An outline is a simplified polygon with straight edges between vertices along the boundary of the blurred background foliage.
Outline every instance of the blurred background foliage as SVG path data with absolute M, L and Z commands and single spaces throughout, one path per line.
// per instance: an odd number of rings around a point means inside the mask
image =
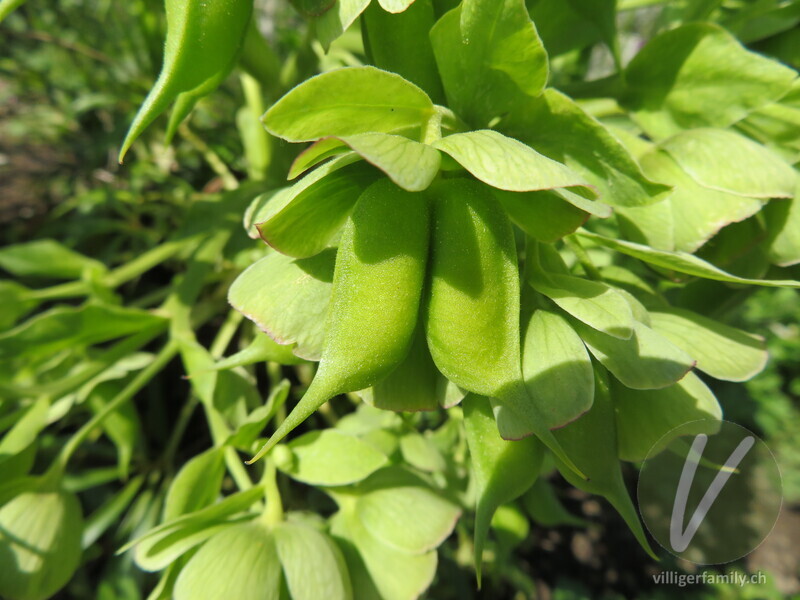
M 217 155 L 237 178 L 247 173 L 242 142 L 232 118 L 243 102 L 242 88 L 235 74 L 215 93 L 202 100 L 174 144 L 164 147 L 157 131 L 150 130 L 123 166 L 116 164 L 117 149 L 131 120 L 159 70 L 165 31 L 161 0 L 61 0 L 56 3 L 31 2 L 0 24 L 0 245 L 50 237 L 109 266 L 121 265 L 160 243 L 181 226 L 190 207 L 224 186 L 217 168 L 205 157 Z M 528 522 L 523 501 L 497 515 L 483 589 L 476 593 L 469 563 L 469 529 L 462 523 L 441 550 L 441 567 L 427 598 L 526 598 L 534 594 L 555 600 L 599 598 L 763 598 L 800 597 L 796 543 L 800 535 L 800 518 L 787 510 L 763 547 L 739 564 L 721 566 L 718 571 L 763 569 L 769 574 L 766 585 L 654 587 L 652 568 L 612 509 L 553 478 L 552 488 L 572 514 Z M 755 430 L 768 442 L 782 467 L 786 505 L 800 504 L 800 295 L 794 290 L 747 290 L 748 297 L 729 314 L 732 324 L 766 337 L 771 357 L 766 371 L 743 386 L 712 382 L 728 418 Z M 620 0 L 619 23 L 623 58 L 633 55 L 653 32 L 686 15 L 687 6 L 694 7 L 700 20 L 712 14 L 751 47 L 800 68 L 800 2 L 769 0 L 727 0 L 723 2 L 660 2 L 656 0 Z M 126 531 L 144 531 L 156 517 L 146 502 L 139 502 L 125 517 L 116 535 L 109 535 L 86 557 L 85 566 L 59 598 L 135 599 L 144 597 L 156 578 L 133 567 L 130 557 L 113 555 Z M 357 61 L 361 38 L 347 35 L 336 42 L 328 55 L 308 36 L 302 19 L 287 2 L 261 1 L 259 25 L 283 63 L 282 79 L 287 86 L 317 68 L 328 68 Z M 613 70 L 613 62 L 597 31 L 577 25 L 567 40 L 555 25 L 549 32 L 547 16 L 563 4 L 554 0 L 527 1 L 554 62 L 555 86 L 604 77 Z M 137 397 L 145 440 L 139 451 L 145 461 L 159 454 L 178 403 L 165 400 L 190 393 L 175 364 L 153 380 Z M 127 304 L 156 292 L 185 269 L 181 255 L 117 290 Z M 185 460 L 208 446 L 208 434 L 201 420 L 191 421 L 179 458 Z M 44 465 L 56 437 L 69 430 L 69 423 L 43 434 L 41 460 Z M 89 509 L 100 506 L 115 486 L 93 486 Z M 100 439 L 92 451 L 113 461 L 114 448 Z M 222 321 L 218 315 L 199 336 L 204 344 Z M 286 171 L 284 159 L 272 167 L 268 177 L 277 179 Z M 91 485 L 76 475 L 69 484 L 75 491 Z M 694 571 L 689 564 L 663 564 L 661 568 Z M 308 506 L 325 502 L 310 488 Z

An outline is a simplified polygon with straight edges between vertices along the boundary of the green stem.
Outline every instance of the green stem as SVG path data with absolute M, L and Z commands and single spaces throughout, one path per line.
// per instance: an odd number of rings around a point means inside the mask
M 235 310 L 230 310 L 211 345 L 209 352 L 214 360 L 219 360 L 223 355 L 226 349 L 229 345 L 243 319 L 243 314 Z
M 271 460 L 266 463 L 263 479 L 261 483 L 264 487 L 266 504 L 265 510 L 262 514 L 262 521 L 269 526 L 273 526 L 283 521 L 284 514 L 282 501 L 279 489 L 277 483 L 277 471 L 274 464 Z
M 101 278 L 100 283 L 111 288 L 115 288 L 141 275 L 170 258 L 183 248 L 185 240 L 164 243 L 148 251 L 131 261 L 114 269 Z M 33 291 L 28 296 L 31 300 L 45 301 L 77 297 L 87 295 L 91 289 L 90 285 L 84 281 L 75 281 Z
M 158 246 L 110 272 L 102 281 L 110 287 L 115 288 L 139 276 L 164 262 L 175 255 L 184 247 L 185 242 L 183 241 L 170 241 L 163 243 Z

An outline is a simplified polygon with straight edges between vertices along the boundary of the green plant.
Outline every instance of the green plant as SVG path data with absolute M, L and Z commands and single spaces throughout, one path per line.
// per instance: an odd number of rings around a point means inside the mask
M 201 4 L 168 2 L 163 70 L 132 123 L 120 154 L 153 152 L 145 130 L 174 101 L 166 132 L 190 142 L 224 190 L 195 197 L 174 232 L 165 227 L 150 249 L 111 268 L 52 239 L 0 248 L 0 267 L 15 278 L 0 282 L 4 307 L 0 375 L 0 523 L 23 523 L 34 510 L 46 530 L 66 532 L 57 541 L 20 526 L 0 528 L 0 557 L 11 565 L 0 578 L 0 594 L 13 600 L 51 597 L 77 569 L 77 530 L 87 562 L 100 552 L 100 539 L 129 551 L 105 581 L 116 586 L 140 570 L 162 573 L 148 598 L 415 598 L 425 593 L 437 571 L 437 549 L 456 530 L 456 561 L 512 581 L 522 594 L 534 589 L 529 577 L 503 564 L 525 537 L 523 506 L 540 522 L 570 522 L 545 477 L 556 470 L 574 487 L 603 497 L 618 511 L 646 552 L 653 555 L 624 481 L 624 462 L 640 462 L 676 425 L 695 420 L 698 433 L 712 433 L 722 413 L 708 379 L 739 382 L 755 377 L 767 362 L 763 340 L 721 322 L 757 286 L 797 288 L 800 234 L 797 58 L 789 50 L 800 3 L 669 2 L 649 20 L 647 37 L 624 24 L 643 13 L 636 1 L 478 0 L 313 0 L 292 2 L 308 22 L 306 39 L 263 39 L 250 2 L 215 0 Z M 244 162 L 230 166 L 230 148 L 212 146 L 183 122 L 198 101 L 221 84 L 239 61 L 242 105 L 236 116 Z M 152 412 L 130 402 L 145 389 L 158 401 L 179 356 L 190 388 L 178 409 Z M 142 291 L 137 280 L 169 264 L 179 264 L 174 280 Z M 195 444 L 184 435 L 200 407 L 208 429 Z M 52 555 L 40 562 L 29 558 L 30 546 Z M 164 439 L 145 441 L 154 421 Z M 82 527 L 76 492 L 89 509 Z M 0 18 L 21 2 L 0 2 Z M 633 57 L 626 56 L 628 45 L 647 41 Z M 286 441 L 309 418 L 307 430 Z

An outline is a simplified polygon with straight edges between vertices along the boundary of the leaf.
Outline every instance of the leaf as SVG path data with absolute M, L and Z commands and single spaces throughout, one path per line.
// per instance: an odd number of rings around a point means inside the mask
M 800 262 L 800 183 L 795 196 L 792 200 L 770 203 L 764 211 L 768 229 L 772 233 L 768 251 L 770 260 L 780 266 L 790 266 Z
M 233 283 L 229 289 L 228 300 L 233 307 L 248 318 L 280 344 L 296 344 L 294 354 L 308 360 L 319 360 L 322 351 L 325 319 L 330 298 L 336 250 L 330 249 L 310 258 L 296 260 L 276 252 L 271 253 L 245 270 Z
M 258 437 L 264 430 L 267 424 L 274 416 L 280 407 L 284 405 L 289 393 L 291 386 L 288 380 L 283 379 L 280 383 L 272 388 L 266 403 L 255 408 L 238 426 L 228 439 L 227 443 L 236 447 L 249 450 Z
M 28 407 L 22 416 L 6 434 L 0 439 L 0 480 L 9 481 L 27 474 L 31 467 L 35 456 L 35 448 L 38 435 L 47 424 L 47 417 L 50 406 L 50 400 L 46 396 L 42 396 Z
M 134 449 L 141 436 L 141 424 L 138 412 L 131 402 L 126 402 L 103 419 L 102 427 L 104 432 L 113 442 L 117 450 L 117 459 L 122 478 L 127 478 L 129 471 Z M 87 396 L 87 403 L 95 414 L 99 414 L 105 407 L 109 403 L 123 391 L 133 377 L 129 377 L 125 379 L 100 382 Z
M 600 33 L 596 23 L 591 22 L 586 19 L 574 9 L 571 3 L 560 0 L 538 0 L 526 2 L 532 19 L 537 25 L 537 29 L 551 60 L 555 57 L 574 50 L 581 50 L 602 41 Z
M 728 193 L 755 198 L 792 198 L 798 179 L 796 172 L 777 155 L 764 146 L 734 132 L 720 129 L 699 128 L 678 133 L 660 144 L 661 148 L 668 153 L 677 164 L 702 186 Z
M 533 436 L 516 441 L 505 441 L 499 435 L 490 403 L 484 398 L 469 394 L 463 401 L 465 431 L 470 453 L 472 474 L 477 490 L 474 542 L 474 555 L 479 584 L 481 576 L 482 551 L 493 515 L 498 507 L 522 495 L 536 480 L 544 453 L 543 445 Z
M 440 472 L 446 470 L 446 462 L 440 451 L 429 437 L 416 432 L 411 432 L 404 435 L 400 438 L 400 448 L 404 461 L 415 468 L 422 471 L 433 472 Z
M 0 305 L 3 306 L 3 310 L 0 314 L 0 330 L 5 330 L 16 324 L 18 320 L 38 305 L 38 301 L 31 298 L 32 291 L 14 281 L 0 280 Z
M 258 332 L 249 345 L 238 352 L 216 363 L 214 367 L 214 371 L 221 371 L 264 362 L 275 362 L 282 365 L 296 365 L 305 362 L 293 353 L 291 345 L 282 345 L 277 343 L 268 335 Z
M 535 246 L 529 246 L 530 255 L 528 275 L 528 283 L 538 292 L 548 297 L 560 308 L 575 318 L 596 330 L 621 339 L 629 339 L 633 333 L 634 318 L 628 301 L 616 290 L 604 283 L 581 278 L 570 275 L 558 252 L 550 246 L 540 244 Z
M 683 378 L 695 364 L 691 356 L 659 334 L 640 322 L 634 322 L 634 334 L 629 340 L 623 340 L 598 332 L 575 321 L 574 326 L 595 358 L 626 386 L 634 389 L 649 390 L 663 388 L 671 385 Z
M 629 152 L 603 125 L 580 108 L 573 100 L 554 89 L 547 89 L 539 98 L 527 100 L 524 109 L 504 126 L 504 131 L 552 159 L 565 164 L 598 192 L 603 202 L 615 206 L 641 206 L 654 203 L 663 198 L 670 190 L 669 186 L 654 182 L 643 174 L 641 169 Z
M 335 4 L 336 0 L 290 0 L 290 3 L 303 15 L 309 17 L 317 16 L 321 15 L 330 9 Z
M 297 156 L 291 165 L 287 179 L 292 180 L 307 170 L 332 157 L 344 153 L 348 151 L 348 147 L 339 137 L 323 137 L 310 145 Z
M 446 152 L 477 178 L 487 184 L 498 189 L 516 192 L 532 191 L 566 187 L 577 187 L 585 194 L 596 195 L 583 178 L 562 164 L 548 158 L 522 143 L 492 130 L 481 130 L 450 135 L 435 142 L 434 147 Z
M 321 167 L 305 177 L 284 193 L 276 194 L 253 218 L 258 220 L 256 227 L 262 239 L 280 252 L 298 258 L 306 258 L 317 254 L 325 249 L 342 227 L 361 192 L 379 176 L 376 171 L 363 163 L 351 164 L 355 156 L 344 156 Z
M 652 328 L 694 357 L 697 361 L 697 368 L 715 378 L 730 381 L 747 381 L 763 370 L 768 358 L 763 338 L 745 332 L 723 324 L 690 311 L 673 308 L 665 311 L 651 312 Z
M 349 575 L 341 553 L 330 538 L 311 527 L 292 523 L 282 523 L 273 529 L 274 540 L 281 565 L 292 600 L 348 600 L 353 598 Z
M 10 330 L 0 334 L 0 359 L 10 359 L 23 360 L 35 355 L 41 357 L 67 349 L 72 349 L 105 342 L 141 331 L 163 322 L 164 318 L 147 311 L 137 309 L 87 303 L 79 307 L 56 307 L 38 315 Z
M 656 139 L 665 138 L 682 130 L 703 127 L 726 127 L 746 117 L 748 113 L 781 97 L 788 91 L 796 75 L 794 71 L 777 62 L 746 50 L 734 37 L 719 26 L 706 23 L 690 23 L 662 33 L 653 39 L 633 58 L 626 71 L 627 88 L 623 104 L 633 112 L 633 117 L 648 135 Z
M 151 529 L 144 534 L 126 543 L 117 553 L 120 554 L 136 546 L 136 563 L 146 570 L 160 570 L 177 558 L 218 531 L 230 526 L 232 517 L 246 510 L 263 495 L 263 490 L 258 485 L 246 491 L 235 493 L 215 504 L 165 522 Z M 255 515 L 243 515 L 249 519 Z
M 676 436 L 663 436 L 677 427 L 693 421 L 695 427 L 690 431 L 682 427 L 679 435 L 696 434 L 714 434 L 718 428 L 718 422 L 722 416 L 721 408 L 713 394 L 697 375 L 690 373 L 675 385 L 659 390 L 635 391 L 611 380 L 611 393 L 616 409 L 619 458 L 628 461 L 640 461 L 645 459 L 651 450 L 659 451 L 668 445 Z
M 497 542 L 497 553 L 502 556 L 507 554 L 527 539 L 530 532 L 530 525 L 527 518 L 516 504 L 506 504 L 498 508 L 492 519 L 491 527 L 495 534 Z
M 92 546 L 108 529 L 117 523 L 136 497 L 144 482 L 144 476 L 140 475 L 130 480 L 123 489 L 115 493 L 109 498 L 87 518 L 83 529 L 81 546 L 85 550 Z
M 523 193 L 492 190 L 513 222 L 528 235 L 540 241 L 552 243 L 573 232 L 587 221 L 590 214 L 576 204 L 572 204 L 555 191 L 527 192 Z M 574 194 L 568 194 L 572 198 L 577 198 L 589 205 L 592 212 L 601 212 L 606 205 L 599 202 L 592 202 Z
M 541 526 L 546 527 L 568 526 L 573 527 L 588 527 L 588 522 L 569 513 L 558 498 L 552 485 L 546 479 L 538 478 L 534 484 L 522 497 L 522 503 L 529 516 Z
M 361 600 L 415 600 L 429 587 L 435 576 L 437 564 L 437 553 L 433 551 L 419 555 L 413 555 L 399 551 L 383 544 L 368 531 L 356 516 L 352 508 L 344 508 L 332 518 L 331 529 L 344 553 L 353 582 L 354 598 Z
M 524 334 L 522 364 L 523 374 L 529 393 L 539 404 L 550 428 L 562 426 L 577 418 L 591 407 L 594 395 L 594 376 L 590 357 L 581 339 L 564 318 L 556 313 L 545 310 L 535 310 L 531 316 Z
M 736 127 L 751 137 L 761 142 L 782 156 L 788 162 L 793 164 L 800 160 L 800 140 L 795 133 L 800 124 L 800 79 L 796 79 L 790 92 L 778 101 L 764 106 L 750 113 L 744 120 L 737 123 Z
M 446 103 L 442 85 L 428 33 L 437 19 L 433 0 L 387 0 L 384 4 L 403 9 L 398 13 L 387 12 L 376 2 L 372 2 L 363 15 L 361 23 L 362 38 L 365 52 L 371 65 L 399 74 L 426 91 L 435 104 L 442 105 Z
M 620 209 L 619 214 L 627 218 L 626 231 L 634 241 L 641 241 L 661 250 L 694 252 L 724 227 L 732 223 L 741 221 L 761 210 L 763 204 L 760 200 L 727 193 L 701 186 L 684 171 L 669 155 L 662 151 L 654 151 L 643 156 L 641 162 L 648 175 L 674 185 L 673 193 L 661 203 L 634 209 Z
M 356 508 L 357 517 L 370 534 L 387 546 L 401 552 L 416 555 L 422 555 L 436 548 L 450 535 L 460 514 L 458 507 L 440 497 L 432 491 L 423 487 L 408 486 L 374 491 L 357 499 Z
M 621 66 L 620 50 L 617 35 L 616 19 L 617 15 L 617 0 L 567 0 L 574 11 L 595 27 L 614 57 L 617 67 Z
M 341 138 L 346 144 L 367 161 L 388 175 L 390 179 L 400 187 L 408 191 L 422 191 L 429 186 L 438 172 L 441 161 L 441 155 L 432 147 L 398 135 L 394 135 L 377 133 L 365 133 Z
M 54 596 L 72 577 L 81 562 L 81 532 L 83 525 L 80 503 L 76 495 L 60 490 L 47 491 L 25 491 L 0 507 L 0 555 L 3 567 L 0 571 L 0 595 L 5 598 L 27 600 L 42 600 Z
M 218 533 L 206 542 L 181 571 L 176 581 L 173 596 L 174 600 L 217 600 L 221 598 L 246 598 L 276 600 L 280 597 L 281 572 L 275 540 L 269 530 L 259 522 L 229 528 Z
M 352 435 L 345 434 L 335 430 L 322 430 L 309 432 L 293 440 L 285 446 L 291 451 L 292 460 L 278 466 L 280 470 L 294 479 L 311 485 L 324 486 L 334 486 L 347 485 L 360 481 L 387 464 L 388 460 L 386 456 L 369 444 Z
M 529 273 L 529 282 L 536 291 L 550 298 L 560 308 L 575 318 L 592 328 L 611 336 L 624 340 L 630 338 L 633 333 L 633 317 L 628 302 L 615 290 L 603 283 L 572 276 L 538 271 L 531 269 Z
M 464 0 L 460 6 L 442 16 L 430 32 L 432 44 L 450 108 L 477 128 L 489 126 L 490 122 L 518 106 L 526 97 L 538 95 L 545 86 L 548 75 L 547 55 L 525 6 L 524 0 Z
M 79 279 L 85 271 L 90 270 L 101 273 L 106 271 L 106 267 L 98 261 L 76 252 L 55 240 L 49 239 L 45 239 L 11 245 L 0 249 L 0 268 L 4 269 L 10 273 L 19 277 L 29 277 L 59 279 Z
M 742 278 L 726 272 L 705 261 L 685 252 L 671 252 L 653 249 L 643 245 L 609 238 L 580 229 L 577 234 L 599 244 L 663 268 L 703 278 L 734 283 L 740 283 L 770 287 L 789 287 L 796 288 L 800 287 L 800 282 L 789 280 L 769 280 Z
M 648 542 L 636 510 L 627 490 L 617 456 L 617 436 L 614 409 L 609 393 L 608 381 L 605 377 L 597 376 L 595 400 L 590 410 L 574 422 L 553 432 L 559 442 L 578 467 L 588 477 L 584 479 L 576 477 L 571 469 L 567 467 L 556 458 L 558 468 L 563 477 L 573 485 L 587 492 L 601 495 L 609 501 L 623 518 L 641 546 L 652 558 L 657 559 Z
M 219 494 L 225 469 L 222 448 L 212 448 L 194 457 L 184 465 L 170 485 L 166 496 L 163 517 L 163 521 L 170 521 L 183 515 L 195 512 L 212 504 Z
M 16 9 L 22 5 L 27 0 L 0 0 L 0 23 L 10 14 Z
M 269 109 L 262 119 L 269 133 L 292 142 L 312 141 L 327 136 L 346 136 L 371 132 L 389 133 L 404 129 L 423 126 L 434 114 L 433 104 L 424 91 L 398 75 L 369 66 L 336 69 L 308 79 L 285 95 Z
M 317 37 L 327 53 L 331 43 L 344 33 L 355 21 L 367 7 L 369 4 L 370 0 L 336 0 L 331 8 L 320 15 L 316 22 Z
M 627 292 L 648 308 L 657 310 L 669 306 L 663 295 L 639 274 L 628 268 L 613 264 L 601 267 L 600 272 L 603 280 L 607 282 L 617 290 Z M 648 323 L 634 314 L 634 317 L 643 322 Z M 625 297 L 629 299 L 630 295 Z
M 405 11 L 416 0 L 378 0 L 381 7 L 386 11 L 392 13 L 399 13 Z

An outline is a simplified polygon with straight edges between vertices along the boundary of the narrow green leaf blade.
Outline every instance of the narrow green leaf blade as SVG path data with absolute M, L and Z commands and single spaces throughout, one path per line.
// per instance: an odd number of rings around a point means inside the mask
M 11 245 L 0 249 L 0 268 L 4 269 L 10 273 L 19 277 L 29 277 L 63 279 L 77 279 L 88 269 L 102 273 L 106 270 L 105 266 L 98 261 L 74 251 L 55 240 L 49 239 L 45 239 Z
M 738 283 L 771 287 L 783 287 L 800 288 L 800 282 L 791 280 L 768 280 L 744 278 L 730 274 L 699 258 L 683 252 L 671 252 L 658 250 L 639 244 L 613 239 L 583 230 L 579 230 L 578 234 L 599 244 L 663 268 L 703 278 L 733 283 Z

